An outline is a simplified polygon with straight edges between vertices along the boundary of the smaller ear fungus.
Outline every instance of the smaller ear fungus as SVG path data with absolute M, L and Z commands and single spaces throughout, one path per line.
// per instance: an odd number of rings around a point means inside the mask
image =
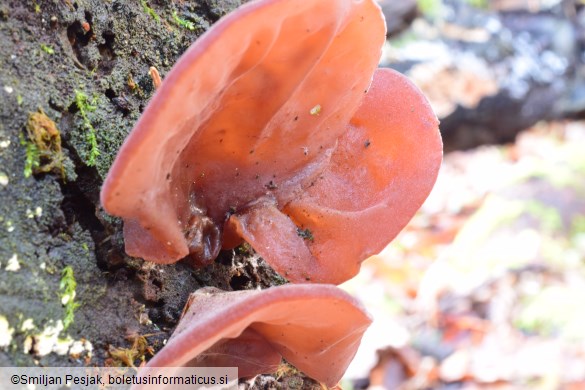
M 215 366 L 238 367 L 240 377 L 250 377 L 258 374 L 276 372 L 282 357 L 311 377 L 331 387 L 338 383 L 356 352 L 364 332 L 372 321 L 360 304 L 353 298 L 342 290 L 330 285 L 289 285 L 260 290 L 226 292 L 213 288 L 203 288 L 192 294 L 188 306 L 174 333 L 165 346 L 148 362 L 148 367 Z

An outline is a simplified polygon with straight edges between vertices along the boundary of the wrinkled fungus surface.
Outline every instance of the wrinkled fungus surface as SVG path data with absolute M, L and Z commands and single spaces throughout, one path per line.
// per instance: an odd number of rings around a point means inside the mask
M 271 373 L 277 370 L 282 357 L 309 376 L 333 387 L 340 379 L 355 354 L 363 334 L 371 321 L 359 303 L 346 293 L 336 287 L 327 285 L 303 285 L 299 284 L 276 287 L 261 291 L 222 292 L 210 287 L 199 290 L 193 294 L 173 335 L 163 349 L 148 363 L 148 367 L 179 367 L 184 366 L 207 367 L 238 367 L 239 377 L 248 377 L 263 373 Z
M 245 239 L 275 270 L 292 282 L 340 283 L 356 274 L 362 260 L 382 249 L 410 219 L 431 190 L 443 155 L 436 117 L 420 92 L 402 76 L 389 70 L 375 70 L 385 36 L 385 23 L 374 0 L 259 0 L 248 3 L 220 21 L 192 45 L 167 76 L 120 151 L 102 188 L 101 201 L 107 211 L 124 218 L 126 253 L 160 263 L 172 263 L 190 254 L 198 266 L 213 261 L 221 247 L 230 248 Z

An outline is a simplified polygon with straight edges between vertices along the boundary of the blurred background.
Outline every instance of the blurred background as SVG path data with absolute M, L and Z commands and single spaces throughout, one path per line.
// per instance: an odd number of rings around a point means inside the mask
M 444 162 L 433 192 L 411 223 L 380 255 L 366 261 L 359 276 L 342 287 L 362 300 L 375 318 L 342 385 L 349 389 L 585 389 L 585 256 L 585 0 L 381 0 L 390 33 L 380 65 L 404 72 L 423 90 L 440 119 L 445 148 Z

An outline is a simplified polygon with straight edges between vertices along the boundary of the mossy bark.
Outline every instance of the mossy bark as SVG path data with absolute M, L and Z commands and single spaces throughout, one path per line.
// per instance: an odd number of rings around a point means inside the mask
M 41 364 L 47 366 L 116 364 L 109 352 L 114 348 L 130 348 L 135 335 L 147 335 L 148 344 L 156 350 L 171 333 L 189 294 L 200 286 L 212 285 L 227 290 L 271 285 L 283 282 L 250 253 L 223 253 L 216 264 L 202 270 L 193 270 L 186 261 L 170 266 L 158 266 L 124 255 L 120 220 L 104 213 L 99 204 L 100 186 L 119 148 L 154 92 L 149 67 L 155 66 L 163 77 L 192 42 L 220 17 L 245 1 L 236 0 L 174 1 L 150 0 L 5 0 L 0 3 L 0 222 L 0 316 L 5 328 L 4 346 L 0 341 L 0 365 L 24 365 Z M 64 175 L 54 169 L 48 173 L 39 172 L 25 178 L 27 123 L 30 113 L 41 110 L 55 123 L 60 133 Z M 70 265 L 76 283 L 74 306 L 63 297 L 62 271 Z M 94 349 L 72 352 L 72 341 L 90 342 Z M 39 353 L 40 344 L 54 337 L 51 353 Z M 67 329 L 59 329 L 68 314 L 73 307 L 74 320 Z M 136 356 L 136 364 L 143 356 Z

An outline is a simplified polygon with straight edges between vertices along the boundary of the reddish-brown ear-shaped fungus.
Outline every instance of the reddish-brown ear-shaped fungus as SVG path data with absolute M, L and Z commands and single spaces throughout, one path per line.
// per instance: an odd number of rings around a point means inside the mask
M 356 275 L 362 261 L 382 250 L 408 222 L 424 201 L 434 185 L 442 158 L 442 147 L 437 120 L 425 98 L 411 82 L 397 72 L 387 69 L 378 69 L 375 74 L 371 88 L 333 151 L 328 164 L 301 194 L 281 202 L 280 210 L 270 201 L 258 202 L 243 212 L 230 217 L 226 230 L 234 230 L 254 247 L 274 269 L 293 281 L 304 280 L 315 282 L 340 283 Z
M 101 199 L 106 211 L 124 218 L 126 253 L 161 263 L 171 263 L 190 254 L 198 265 L 213 261 L 222 245 L 227 248 L 245 239 L 280 273 L 291 281 L 339 283 L 355 275 L 362 260 L 383 248 L 409 220 L 429 192 L 436 177 L 442 154 L 437 120 L 421 94 L 401 76 L 389 71 L 380 71 L 372 78 L 386 34 L 383 18 L 375 0 L 259 0 L 248 3 L 216 24 L 185 53 L 164 81 L 120 151 L 102 188 Z
M 223 292 L 214 288 L 204 288 L 193 294 L 174 333 L 165 346 L 148 363 L 148 367 L 179 367 L 183 366 L 206 367 L 238 367 L 239 377 L 249 377 L 257 374 L 276 372 L 282 357 L 309 376 L 330 386 L 337 384 L 356 352 L 363 333 L 372 321 L 358 302 L 342 290 L 330 285 L 286 285 L 258 291 Z

